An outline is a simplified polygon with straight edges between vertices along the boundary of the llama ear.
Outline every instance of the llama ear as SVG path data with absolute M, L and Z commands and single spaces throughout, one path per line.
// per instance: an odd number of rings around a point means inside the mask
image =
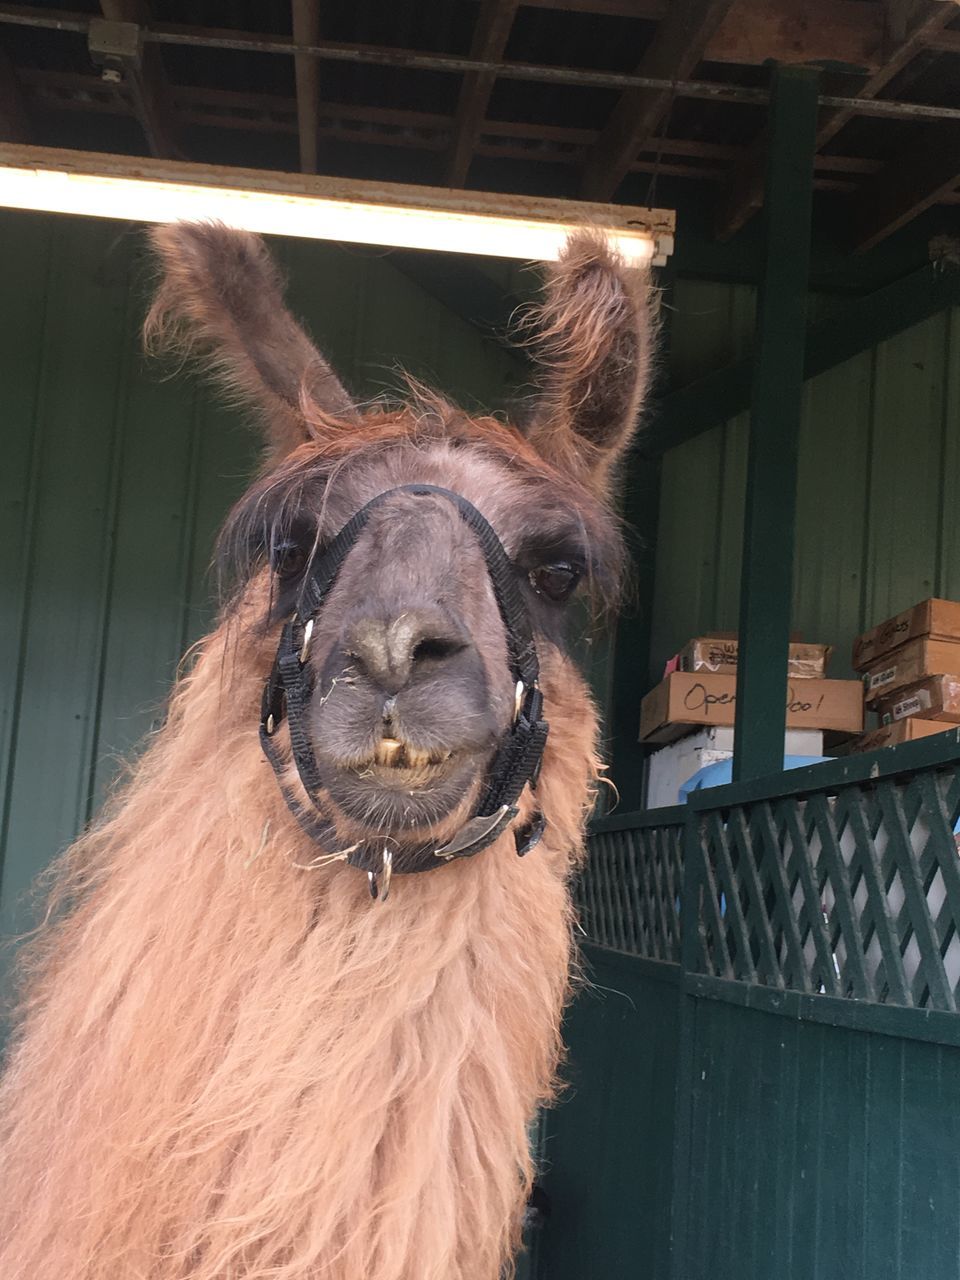
M 541 392 L 526 432 L 542 456 L 564 470 L 578 474 L 599 491 L 608 487 L 611 468 L 627 447 L 635 429 L 649 382 L 655 328 L 651 304 L 652 292 L 647 272 L 629 267 L 601 233 L 586 230 L 572 235 L 557 262 L 548 270 L 543 301 L 535 309 L 531 323 L 539 359 Z
M 268 452 L 275 460 L 316 434 L 315 421 L 323 415 L 351 418 L 356 410 L 343 385 L 283 304 L 281 277 L 261 238 L 214 222 L 162 224 L 150 230 L 150 239 L 161 264 L 161 282 L 144 324 L 144 342 L 148 351 L 172 351 L 184 356 L 202 352 L 210 357 L 212 372 L 231 394 L 258 405 L 265 417 Z

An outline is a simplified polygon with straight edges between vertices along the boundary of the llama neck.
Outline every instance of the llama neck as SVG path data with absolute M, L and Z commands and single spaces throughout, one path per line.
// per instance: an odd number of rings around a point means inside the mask
M 363 876 L 344 866 L 305 868 L 313 854 L 283 808 L 251 727 L 230 723 L 213 645 L 176 699 L 168 727 L 110 820 L 80 844 L 72 860 L 94 884 L 80 908 L 59 927 L 33 996 L 3 1098 L 3 1191 L 0 1216 L 0 1274 L 102 1280 L 122 1274 L 160 1280 L 222 1280 L 223 1276 L 392 1280 L 493 1280 L 514 1246 L 529 1170 L 526 1127 L 551 1086 L 569 958 L 568 868 L 581 810 L 571 783 L 584 787 L 592 737 L 556 738 L 540 784 L 553 834 L 522 863 L 509 836 L 474 861 L 395 880 L 388 904 L 371 904 Z M 229 683 L 231 707 L 254 705 L 252 679 Z

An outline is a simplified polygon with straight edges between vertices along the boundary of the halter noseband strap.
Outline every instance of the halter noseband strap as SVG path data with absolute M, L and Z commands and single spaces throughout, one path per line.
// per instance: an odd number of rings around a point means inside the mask
M 433 869 L 455 858 L 472 856 L 492 844 L 518 815 L 517 801 L 526 784 L 535 788 L 548 731 L 547 722 L 542 718 L 543 700 L 538 686 L 539 666 L 532 626 L 509 558 L 492 526 L 470 502 L 455 492 L 430 484 L 408 484 L 384 491 L 356 512 L 315 560 L 301 590 L 296 612 L 282 627 L 275 663 L 264 689 L 261 709 L 260 740 L 287 804 L 302 829 L 314 840 L 328 846 L 337 839 L 334 827 L 319 811 L 321 780 L 305 718 L 313 687 L 308 655 L 315 620 L 372 511 L 396 493 L 406 493 L 416 497 L 438 495 L 451 502 L 480 545 L 506 633 L 509 668 L 517 690 L 514 721 L 501 740 L 472 815 L 446 844 L 438 847 L 432 842 L 394 848 L 393 838 L 362 841 L 343 852 L 348 863 L 368 872 L 372 895 L 386 892 L 391 871 L 418 872 Z M 286 761 L 273 737 L 284 719 L 288 721 L 292 754 L 302 785 L 315 811 L 309 812 L 287 786 L 283 777 Z M 539 841 L 545 825 L 540 813 L 515 834 L 518 855 L 526 854 Z

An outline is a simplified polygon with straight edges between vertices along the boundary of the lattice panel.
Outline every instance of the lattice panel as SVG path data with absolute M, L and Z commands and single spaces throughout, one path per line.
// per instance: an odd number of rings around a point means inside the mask
M 839 789 L 835 795 L 789 796 L 701 814 L 701 886 L 697 970 L 714 976 L 777 987 L 897 1005 L 955 1011 L 960 1001 L 960 862 L 954 830 L 960 812 L 960 765 L 935 772 L 921 772 L 906 781 L 882 780 Z
M 655 960 L 675 962 L 680 961 L 680 897 L 682 886 L 682 854 L 683 826 L 677 825 L 595 833 L 591 836 L 587 866 L 576 884 L 575 890 L 581 925 L 589 940 L 601 946 Z

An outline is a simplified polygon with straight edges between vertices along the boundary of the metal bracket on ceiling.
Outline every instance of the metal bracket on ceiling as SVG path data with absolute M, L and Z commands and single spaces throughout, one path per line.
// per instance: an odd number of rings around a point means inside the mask
M 127 70 L 140 67 L 143 45 L 143 31 L 139 24 L 133 22 L 117 21 L 100 18 L 91 18 L 87 35 L 89 52 L 92 62 L 101 69 L 101 78 L 108 83 L 119 84 Z

